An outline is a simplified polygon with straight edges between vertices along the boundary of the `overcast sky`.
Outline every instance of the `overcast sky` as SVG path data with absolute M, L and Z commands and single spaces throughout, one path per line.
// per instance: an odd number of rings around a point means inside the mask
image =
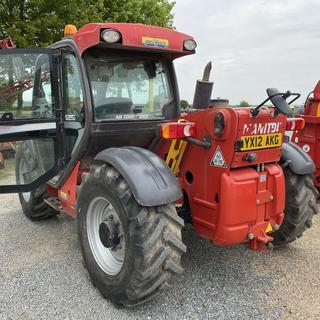
M 288 89 L 302 93 L 301 104 L 320 78 L 320 0 L 193 0 L 176 0 L 174 24 L 178 31 L 192 35 L 198 43 L 197 54 L 176 60 L 176 66 L 181 98 L 192 102 L 195 85 L 195 81 L 201 77 L 204 66 L 209 60 L 213 60 L 213 68 L 212 77 L 214 83 L 213 97 L 228 98 L 232 104 L 245 100 L 253 104 L 260 102 L 266 97 L 265 89 L 269 87 L 276 87 L 283 91 Z

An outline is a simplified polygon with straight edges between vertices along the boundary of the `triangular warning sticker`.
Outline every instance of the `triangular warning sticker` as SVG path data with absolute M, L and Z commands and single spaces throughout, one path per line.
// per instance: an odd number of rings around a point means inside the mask
M 268 223 L 267 227 L 265 231 L 267 233 L 269 233 L 273 231 L 273 227 L 272 227 L 271 223 Z
M 217 146 L 216 150 L 210 163 L 211 166 L 213 166 L 227 168 L 227 164 L 226 163 L 223 155 L 221 150 L 219 146 Z

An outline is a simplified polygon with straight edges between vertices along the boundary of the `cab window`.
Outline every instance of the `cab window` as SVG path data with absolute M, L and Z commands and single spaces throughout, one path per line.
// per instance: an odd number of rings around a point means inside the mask
M 54 117 L 51 81 L 49 56 L 46 54 L 26 54 L 28 53 L 4 54 L 0 53 L 0 116 L 8 116 L 11 120 L 25 119 L 46 119 Z
M 83 109 L 84 105 L 83 98 L 83 94 L 81 84 L 80 72 L 76 56 L 73 52 L 65 52 L 62 59 L 63 67 L 63 89 L 64 95 L 65 117 L 67 121 L 78 120 L 84 110 Z
M 88 70 L 94 107 L 95 121 L 114 120 L 152 120 L 165 119 L 169 109 L 172 108 L 173 98 L 172 91 L 170 86 L 169 73 L 165 62 L 159 58 L 147 56 L 141 57 L 130 56 L 125 54 L 115 56 L 103 51 L 100 55 L 92 55 L 88 52 L 85 58 Z

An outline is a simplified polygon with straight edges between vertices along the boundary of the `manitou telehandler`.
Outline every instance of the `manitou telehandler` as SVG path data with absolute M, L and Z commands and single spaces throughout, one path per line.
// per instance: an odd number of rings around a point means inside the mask
M 299 147 L 292 143 L 284 143 L 284 131 L 292 126 L 301 127 L 304 120 L 287 118 L 291 113 L 286 100 L 295 94 L 268 89 L 268 98 L 256 108 L 209 107 L 213 83 L 209 81 L 211 64 L 206 67 L 202 81 L 197 82 L 193 106 L 187 113 L 180 114 L 178 89 L 173 63 L 175 59 L 195 53 L 196 44 L 192 37 L 172 30 L 139 24 L 91 23 L 78 30 L 70 24 L 65 29 L 65 38 L 46 49 L 0 49 L 0 111 L 0 143 L 11 142 L 16 146 L 15 158 L 0 174 L 0 192 L 18 192 L 23 212 L 31 220 L 39 220 L 65 213 L 76 219 L 84 262 L 93 283 L 103 296 L 110 298 L 114 303 L 129 306 L 144 302 L 163 289 L 170 287 L 174 275 L 182 272 L 181 255 L 187 250 L 181 239 L 181 229 L 186 221 L 193 223 L 196 232 L 219 246 L 247 243 L 254 249 L 264 250 L 268 246 L 286 244 L 296 239 L 310 226 L 316 209 L 317 192 L 310 181 L 315 168 L 313 162 Z M 274 107 L 263 106 L 270 99 Z

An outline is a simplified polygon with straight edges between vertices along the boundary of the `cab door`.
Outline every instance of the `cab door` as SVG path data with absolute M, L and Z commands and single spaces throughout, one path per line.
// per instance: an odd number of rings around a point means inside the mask
M 3 160 L 3 164 L 0 168 L 0 193 L 21 192 L 30 192 L 45 183 L 57 174 L 59 167 L 63 166 L 64 155 L 63 138 L 63 116 L 61 111 L 57 62 L 60 57 L 58 52 L 52 49 L 9 49 L 0 51 L 0 156 Z

